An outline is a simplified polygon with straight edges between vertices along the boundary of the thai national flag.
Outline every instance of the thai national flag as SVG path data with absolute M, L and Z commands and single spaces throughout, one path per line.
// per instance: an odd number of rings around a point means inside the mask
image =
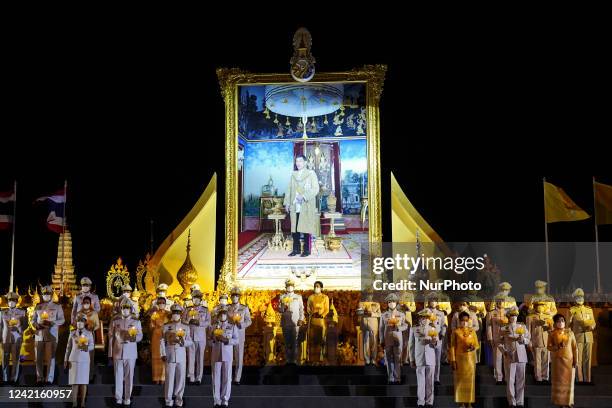
M 62 189 L 49 196 L 40 197 L 34 201 L 39 202 L 47 202 L 49 213 L 47 220 L 47 226 L 51 231 L 62 234 L 64 225 L 64 208 L 66 197 L 65 189 Z
M 4 192 L 0 191 L 0 230 L 6 230 L 10 229 L 13 223 L 13 212 L 15 199 L 15 195 L 14 191 Z

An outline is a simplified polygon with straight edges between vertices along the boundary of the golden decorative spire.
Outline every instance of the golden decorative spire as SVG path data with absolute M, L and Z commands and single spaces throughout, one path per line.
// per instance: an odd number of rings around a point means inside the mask
M 181 285 L 183 289 L 181 295 L 185 295 L 190 294 L 191 290 L 191 285 L 197 281 L 198 274 L 190 259 L 190 247 L 191 249 L 190 239 L 191 233 L 189 229 L 188 235 L 188 239 L 186 249 L 186 257 L 184 262 L 177 274 L 177 279 Z

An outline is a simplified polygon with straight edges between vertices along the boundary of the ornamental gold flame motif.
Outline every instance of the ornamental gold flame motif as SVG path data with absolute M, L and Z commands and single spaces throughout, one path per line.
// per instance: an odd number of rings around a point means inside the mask
M 123 265 L 121 257 L 119 257 L 115 265 L 111 266 L 111 267 L 107 273 L 106 282 L 107 295 L 110 299 L 114 301 L 118 300 L 121 295 L 121 286 L 130 284 L 130 279 L 129 272 L 126 265 Z
M 290 72 L 293 79 L 299 82 L 307 82 L 313 78 L 315 71 L 315 59 L 311 53 L 312 39 L 311 35 L 306 28 L 303 27 L 298 29 L 294 35 L 293 41 L 294 53 L 290 61 Z
M 182 295 L 191 294 L 191 286 L 196 282 L 198 278 L 198 274 L 190 259 L 190 230 L 188 236 L 188 240 L 186 250 L 186 258 L 183 264 L 176 275 L 179 282 L 183 289 Z

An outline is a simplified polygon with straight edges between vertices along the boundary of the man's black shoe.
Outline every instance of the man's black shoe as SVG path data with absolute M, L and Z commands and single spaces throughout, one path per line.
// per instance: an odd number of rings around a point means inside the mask
M 301 257 L 305 257 L 310 256 L 310 252 L 305 252 L 301 254 Z
M 300 253 L 296 251 L 292 251 L 288 256 L 292 257 L 297 255 Z

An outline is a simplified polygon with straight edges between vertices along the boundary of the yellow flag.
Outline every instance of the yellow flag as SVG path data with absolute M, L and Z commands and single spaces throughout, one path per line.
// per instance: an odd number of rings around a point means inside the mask
M 549 223 L 564 221 L 578 221 L 586 219 L 590 217 L 586 212 L 576 205 L 570 197 L 559 187 L 547 182 L 544 182 L 544 192 L 545 206 L 546 222 Z
M 596 223 L 599 225 L 608 224 L 612 224 L 612 186 L 596 182 L 594 182 L 595 201 L 595 205 Z

